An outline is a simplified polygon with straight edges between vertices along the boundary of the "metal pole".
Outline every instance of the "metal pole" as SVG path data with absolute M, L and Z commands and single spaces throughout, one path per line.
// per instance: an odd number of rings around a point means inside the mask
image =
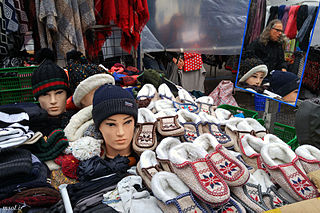
M 267 98 L 266 101 L 265 107 L 265 111 L 263 117 L 263 118 L 265 122 L 265 127 L 270 131 L 268 132 L 273 133 L 274 127 L 274 123 L 276 120 L 276 114 L 278 110 L 279 104 L 279 102 Z

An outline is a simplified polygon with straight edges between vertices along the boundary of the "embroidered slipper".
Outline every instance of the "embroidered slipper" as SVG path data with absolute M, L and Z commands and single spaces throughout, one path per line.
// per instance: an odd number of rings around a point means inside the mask
M 247 135 L 244 135 L 240 138 L 239 143 L 240 153 L 241 153 L 244 160 L 247 164 L 253 167 L 252 173 L 256 171 L 257 169 L 261 169 L 265 170 L 264 166 L 263 166 L 261 161 L 260 154 L 262 147 L 268 143 L 260 138 L 249 134 L 245 134 Z
M 171 148 L 180 144 L 181 144 L 181 141 L 179 139 L 172 137 L 167 137 L 163 139 L 157 147 L 156 150 L 157 159 L 160 164 L 165 171 L 172 172 L 172 173 L 174 172 L 172 166 L 172 165 L 169 159 L 169 152 Z
M 316 188 L 313 184 L 308 178 L 296 154 L 291 150 L 289 146 L 278 143 L 271 143 L 262 147 L 261 152 L 261 157 L 267 170 L 273 179 L 289 194 L 298 201 L 317 197 L 318 193 Z
M 253 174 L 251 174 L 258 182 L 261 186 L 261 191 L 264 193 L 266 193 L 269 187 L 270 188 L 271 186 L 275 186 L 271 179 L 270 175 L 265 171 L 261 169 L 257 169 Z
M 178 90 L 178 97 L 176 98 L 176 102 L 181 103 L 190 103 L 188 104 L 196 105 L 196 104 L 194 100 L 188 91 L 182 88 Z
M 245 185 L 236 187 L 230 187 L 230 189 L 232 193 L 232 197 L 237 201 L 250 212 L 263 212 L 269 210 L 263 199 L 263 194 L 261 190 L 261 186 L 251 175 L 249 180 Z
M 160 167 L 160 166 L 156 158 L 156 153 L 150 150 L 146 150 L 141 154 L 140 159 L 140 160 L 137 165 L 137 173 L 142 179 L 146 187 L 151 190 L 151 180 L 153 176 L 157 173 L 161 171 L 163 171 Z
M 245 118 L 245 121 L 251 126 L 253 130 L 255 135 L 258 137 L 263 138 L 267 133 L 267 132 L 266 128 L 259 123 L 256 119 L 250 118 Z
M 182 144 L 172 147 L 169 152 L 169 160 L 171 161 L 174 172 L 192 191 L 195 195 L 205 202 L 214 205 L 220 205 L 228 202 L 230 197 L 230 193 L 229 188 L 225 181 L 218 174 L 205 157 L 208 153 L 202 148 L 192 143 L 182 143 Z
M 190 112 L 197 113 L 198 109 L 199 108 L 195 105 L 190 103 L 183 103 L 173 102 L 173 106 L 175 107 L 176 111 L 183 109 L 185 109 L 189 111 Z
M 225 126 L 227 120 L 228 120 L 233 117 L 232 113 L 228 110 L 221 108 L 216 108 L 215 111 L 215 115 L 218 120 L 219 120 L 219 124 Z
M 174 102 L 168 99 L 160 99 L 162 100 L 158 100 L 154 103 L 154 107 L 156 111 L 156 112 L 160 112 L 164 110 L 167 110 L 176 111 L 176 109 L 174 105 Z
M 201 119 L 203 132 L 206 133 L 212 134 L 217 140 L 217 141 L 225 147 L 228 148 L 233 147 L 233 144 L 230 137 L 224 133 L 223 132 L 220 127 L 221 126 L 217 123 L 217 119 L 215 117 L 208 114 L 204 112 L 200 112 L 199 115 L 199 116 Z
M 150 150 L 155 150 L 156 146 L 158 145 L 156 131 L 156 120 L 157 120 L 155 116 L 149 109 L 145 108 L 139 108 L 138 111 L 138 120 L 136 125 L 135 132 L 133 137 L 133 141 L 132 146 L 133 146 L 133 150 L 139 155 L 145 150 L 149 149 Z
M 295 151 L 303 167 L 307 174 L 316 170 L 320 170 L 320 150 L 314 146 L 305 144 L 298 147 Z
M 240 162 L 244 164 L 249 171 L 251 173 L 253 172 L 251 172 L 253 169 L 253 167 L 252 167 L 244 161 L 244 160 L 241 153 L 233 151 L 234 150 L 228 149 L 229 153 L 230 153 L 237 158 Z
M 250 174 L 247 168 L 235 157 L 224 147 L 220 144 L 218 142 L 215 137 L 210 134 L 206 133 L 193 140 L 195 141 L 192 143 L 199 147 L 201 147 L 209 153 L 206 157 L 208 159 L 208 163 L 213 167 L 229 186 L 241 186 L 247 182 Z
M 158 199 L 157 203 L 163 212 L 174 212 L 183 213 L 192 211 L 193 212 L 202 212 L 206 213 L 207 212 L 195 198 L 186 184 L 182 182 L 176 174 L 175 174 L 164 171 L 161 171 L 154 175 L 151 182 L 151 186 L 154 196 Z
M 212 97 L 208 96 L 202 96 L 195 100 L 196 104 L 198 108 L 198 109 L 197 113 L 204 112 L 210 115 L 215 115 L 215 108 L 216 110 L 217 106 L 213 105 L 214 102 Z
M 184 134 L 184 127 L 180 125 L 179 121 L 178 120 L 178 113 L 170 110 L 163 110 L 156 114 L 157 120 L 157 130 L 159 134 L 165 137 L 166 136 L 183 136 Z
M 230 200 L 225 204 L 218 208 L 212 208 L 212 207 L 208 205 L 210 212 L 219 213 L 246 213 L 246 209 L 237 201 L 234 198 L 230 197 Z
M 263 198 L 264 202 L 269 209 L 273 209 L 278 208 L 280 207 L 291 203 L 282 196 L 281 195 L 277 190 L 275 186 L 274 185 L 270 187 L 269 187 L 265 193 L 261 193 L 263 194 Z
M 157 91 L 155 87 L 151 84 L 145 84 L 140 90 L 137 95 L 136 100 L 137 98 L 137 103 L 140 109 L 142 107 L 147 107 L 150 103 L 151 101 L 155 101 L 159 99 Z
M 164 83 L 162 84 L 158 87 L 158 90 L 159 98 L 164 99 L 168 99 L 172 101 L 176 101 L 176 100 L 173 94 L 168 86 Z
M 202 134 L 203 134 L 201 119 L 197 114 L 187 111 L 189 110 L 182 109 L 177 112 L 178 114 L 178 120 L 180 124 L 184 127 L 184 135 L 182 136 L 182 140 L 191 142 L 195 140 L 195 138 L 196 138 Z

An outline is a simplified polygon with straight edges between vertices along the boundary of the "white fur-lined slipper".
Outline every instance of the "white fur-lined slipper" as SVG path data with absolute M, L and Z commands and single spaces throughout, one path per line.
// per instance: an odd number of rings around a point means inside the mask
M 173 105 L 176 109 L 177 110 L 185 109 L 189 111 L 190 112 L 197 113 L 198 111 L 198 106 L 194 104 L 190 103 L 181 103 L 173 101 Z
M 187 141 L 191 142 L 200 135 L 203 134 L 201 119 L 197 114 L 190 112 L 189 111 L 185 109 L 182 109 L 177 112 L 178 114 L 178 120 L 180 123 L 184 128 L 184 134 L 182 137 L 183 141 Z
M 245 121 L 251 126 L 253 130 L 255 135 L 261 138 L 262 138 L 267 134 L 266 129 L 266 128 L 259 123 L 256 119 L 250 118 L 245 118 Z
M 152 191 L 154 195 L 158 200 L 158 204 L 160 208 L 161 208 L 163 212 L 175 212 L 182 213 L 190 211 L 191 208 L 195 212 L 207 212 L 197 201 L 186 184 L 182 181 L 179 178 L 176 174 L 170 173 L 165 171 L 161 171 L 154 175 L 152 179 L 151 184 Z
M 261 162 L 260 155 L 261 150 L 264 145 L 268 144 L 267 142 L 258 137 L 248 134 L 246 134 L 241 137 L 239 141 L 240 153 L 242 153 L 242 156 L 245 162 L 252 167 L 254 169 L 250 172 L 253 172 L 258 169 L 264 169 L 264 168 Z
M 175 98 L 169 87 L 164 83 L 162 84 L 158 87 L 158 90 L 159 98 L 164 99 L 168 99 L 174 101 L 175 101 Z
M 295 151 L 295 152 L 299 158 L 300 161 L 307 174 L 316 170 L 320 170 L 320 150 L 314 146 L 305 144 L 298 147 Z
M 176 111 L 176 108 L 174 106 L 173 101 L 172 101 L 168 99 L 163 99 L 155 101 L 155 108 L 157 112 L 160 112 L 164 110 L 169 110 Z
M 215 115 L 215 109 L 218 107 L 213 104 L 214 102 L 212 97 L 208 96 L 203 96 L 198 98 L 195 100 L 197 107 L 198 105 L 198 109 L 197 113 L 204 112 L 210 115 L 216 116 Z
M 132 146 L 134 151 L 139 155 L 144 151 L 148 149 L 151 150 L 155 150 L 158 144 L 156 132 L 156 122 L 157 120 L 155 115 L 149 109 L 145 108 L 139 108 L 138 111 L 138 121 L 135 128 L 135 133 L 134 133 Z
M 155 87 L 151 84 L 145 84 L 140 90 L 137 95 L 137 103 L 139 108 L 147 107 L 151 104 L 150 103 L 155 101 L 159 99 L 157 91 Z
M 178 97 L 176 98 L 177 102 L 181 103 L 185 103 L 194 104 L 195 106 L 195 102 L 194 100 L 188 91 L 182 88 L 178 90 Z
M 169 159 L 169 152 L 171 148 L 180 144 L 181 144 L 181 141 L 179 139 L 172 137 L 167 137 L 163 139 L 157 147 L 156 150 L 157 159 L 164 170 L 169 172 L 173 172 L 171 162 Z
M 69 142 L 72 142 L 82 137 L 83 137 L 84 133 L 87 129 L 88 127 L 94 123 L 92 117 L 92 105 L 89 106 L 82 109 L 72 116 L 67 126 L 65 127 L 64 132 Z
M 178 116 L 177 112 L 168 109 L 166 110 L 160 111 L 160 112 L 156 114 L 157 120 L 157 130 L 159 134 L 165 137 L 166 136 L 183 136 L 184 134 L 184 127 L 180 125 L 179 121 L 178 120 Z
M 206 133 L 212 134 L 218 141 L 220 143 L 227 148 L 233 148 L 233 144 L 230 137 L 223 132 L 218 122 L 219 122 L 215 117 L 208 114 L 204 112 L 201 112 L 198 114 L 201 119 L 203 132 Z
M 263 140 L 267 143 L 280 143 L 284 145 L 288 145 L 289 147 L 289 145 L 285 143 L 285 142 L 275 135 L 273 134 L 266 134 L 263 138 Z
M 158 161 L 157 161 L 155 152 L 150 150 L 145 150 L 141 155 L 140 157 L 140 161 L 138 162 L 136 170 L 138 175 L 141 176 L 142 179 L 147 188 L 151 190 L 151 182 L 152 178 L 154 175 L 162 170 Z
M 192 191 L 194 193 L 203 201 L 213 205 L 221 205 L 229 201 L 230 195 L 230 191 L 228 186 L 221 176 L 217 172 L 212 166 L 206 157 L 208 153 L 207 151 L 198 145 L 191 143 L 182 143 L 179 145 L 175 146 L 170 149 L 169 154 L 169 160 L 171 161 L 174 172 Z
M 211 165 L 218 173 L 224 180 L 229 186 L 240 186 L 244 184 L 248 181 L 249 176 L 249 172 L 245 165 L 241 162 L 234 156 L 224 147 L 219 143 L 213 135 L 206 133 L 196 138 L 193 143 L 194 144 L 204 149 L 209 153 L 206 157 Z
M 228 110 L 222 108 L 219 108 L 215 109 L 215 115 L 218 120 L 219 120 L 219 124 L 221 125 L 225 125 L 227 120 L 228 120 L 233 117 L 232 113 Z
M 258 182 L 261 186 L 261 191 L 263 192 L 267 192 L 268 188 L 274 186 L 275 186 L 271 180 L 270 175 L 266 173 L 267 172 L 261 169 L 257 169 L 252 175 Z
M 318 192 L 317 189 L 309 179 L 306 174 L 296 154 L 291 150 L 289 146 L 278 143 L 270 143 L 262 147 L 261 152 L 261 157 L 264 164 L 267 170 L 273 179 L 289 194 L 298 201 L 314 198 L 318 196 Z

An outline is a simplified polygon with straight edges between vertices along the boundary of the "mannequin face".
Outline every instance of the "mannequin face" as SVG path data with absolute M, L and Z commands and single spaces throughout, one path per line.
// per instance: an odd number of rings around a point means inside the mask
M 95 92 L 97 88 L 95 88 L 83 97 L 80 102 L 81 108 L 84 108 L 93 104 L 93 102 L 94 92 Z
M 39 96 L 38 100 L 40 104 L 41 108 L 45 109 L 47 111 L 48 115 L 54 117 L 58 116 L 66 111 L 67 92 L 63 89 L 59 89 L 57 90 L 52 90 L 43 95 Z
M 270 31 L 270 40 L 275 41 L 279 41 L 281 36 L 283 32 L 283 27 L 282 23 L 278 23 L 274 25 Z
M 296 90 L 294 90 L 285 96 L 283 97 L 283 101 L 288 102 L 295 102 L 297 98 L 298 90 L 297 88 Z
M 127 156 L 131 154 L 131 142 L 133 137 L 134 131 L 134 117 L 130 115 L 122 114 L 117 114 L 109 117 L 101 122 L 99 129 L 104 139 L 106 148 L 106 154 L 108 158 L 113 158 L 119 154 L 122 156 Z
M 250 85 L 255 86 L 261 86 L 262 82 L 264 78 L 264 72 L 260 71 L 258 72 L 257 72 L 250 76 L 245 82 Z

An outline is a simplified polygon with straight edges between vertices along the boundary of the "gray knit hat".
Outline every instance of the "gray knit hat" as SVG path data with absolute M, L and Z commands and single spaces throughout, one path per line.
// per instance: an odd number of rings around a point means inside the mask
M 107 118 L 113 115 L 118 114 L 125 114 L 132 115 L 137 122 L 138 109 L 136 101 L 130 92 L 118 86 L 105 84 L 97 89 L 94 94 L 93 103 L 92 117 L 94 122 L 97 129 L 99 129 L 101 122 Z

